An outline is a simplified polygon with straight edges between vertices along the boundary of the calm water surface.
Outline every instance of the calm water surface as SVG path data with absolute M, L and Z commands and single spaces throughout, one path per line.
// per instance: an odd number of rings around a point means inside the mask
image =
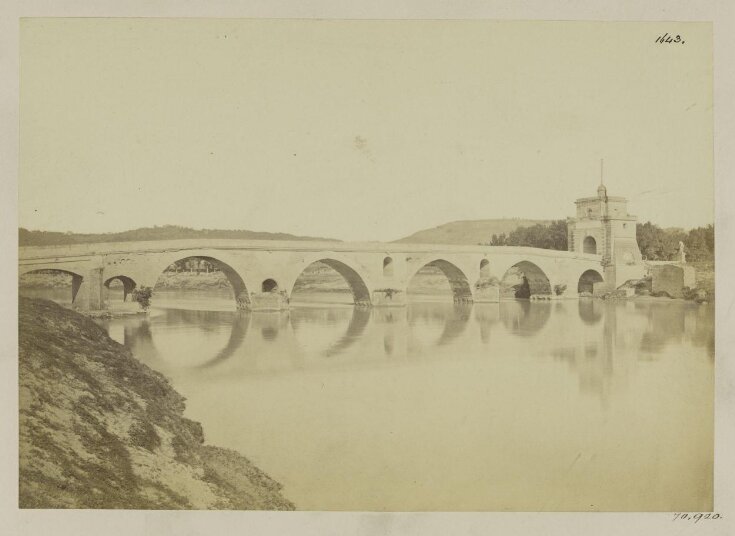
M 187 399 L 187 416 L 202 423 L 209 443 L 238 450 L 284 485 L 283 493 L 302 510 L 642 510 L 697 511 L 711 509 L 713 452 L 713 307 L 670 301 L 608 303 L 592 299 L 549 303 L 516 301 L 460 307 L 449 303 L 412 303 L 406 308 L 361 309 L 346 305 L 295 306 L 289 313 L 237 313 L 228 294 L 203 297 L 193 293 L 159 293 L 150 316 L 121 318 L 103 322 L 112 337 L 130 348 L 140 360 L 166 375 Z

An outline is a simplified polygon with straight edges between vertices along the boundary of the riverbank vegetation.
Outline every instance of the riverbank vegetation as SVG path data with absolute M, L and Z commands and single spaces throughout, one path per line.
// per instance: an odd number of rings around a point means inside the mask
M 677 228 L 664 229 L 650 222 L 638 223 L 636 229 L 636 237 L 643 259 L 655 261 L 669 261 L 678 260 L 680 242 L 684 243 L 684 249 L 688 261 L 697 262 L 714 261 L 714 226 L 697 227 L 688 231 Z M 563 219 L 546 224 L 535 224 L 531 226 L 520 226 L 509 233 L 493 234 L 485 245 L 533 247 L 556 250 L 568 250 L 567 231 L 567 222 Z
M 48 301 L 20 298 L 19 313 L 19 346 L 20 461 L 19 501 L 22 508 L 224 509 L 254 509 L 287 510 L 295 507 L 279 493 L 282 487 L 237 452 L 207 445 L 201 425 L 184 417 L 185 399 L 173 389 L 165 378 L 134 358 L 127 349 L 109 338 L 104 330 L 88 318 Z
M 701 262 L 714 261 L 714 226 L 710 225 L 685 231 L 677 228 L 664 229 L 650 222 L 637 225 L 637 240 L 644 259 L 665 261 L 678 260 L 679 250 L 679 242 L 683 243 L 685 247 L 686 258 L 688 262 Z
M 696 269 L 697 289 L 705 290 L 707 295 L 711 300 L 715 295 L 714 280 L 714 259 L 715 249 L 714 226 L 710 225 L 695 228 L 688 231 L 677 228 L 663 228 L 650 222 L 638 223 L 636 229 L 636 237 L 643 259 L 651 261 L 679 261 L 680 242 L 684 244 L 684 251 L 686 255 L 686 262 Z M 567 223 L 562 219 L 550 223 L 519 227 L 508 234 L 492 235 L 491 240 L 485 245 L 502 246 L 515 246 L 534 247 L 557 250 L 567 250 Z
M 499 246 L 510 246 L 533 247 L 547 249 L 560 250 L 564 251 L 568 249 L 567 232 L 567 224 L 565 220 L 558 220 L 548 223 L 539 223 L 529 226 L 520 226 L 509 233 L 493 234 L 490 241 L 484 245 Z

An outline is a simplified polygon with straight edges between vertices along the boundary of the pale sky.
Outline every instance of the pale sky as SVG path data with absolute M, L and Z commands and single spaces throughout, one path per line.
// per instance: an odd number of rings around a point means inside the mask
M 553 219 L 574 215 L 574 199 L 596 194 L 602 157 L 608 194 L 629 197 L 631 213 L 664 226 L 691 227 L 713 223 L 712 114 L 712 37 L 709 23 L 642 23 L 430 21 L 419 22 L 144 19 L 24 19 L 21 30 L 19 225 L 31 229 L 101 233 L 169 223 L 197 228 L 245 229 L 357 240 L 391 240 L 453 220 L 511 217 Z M 684 44 L 656 44 L 655 38 L 665 32 L 682 35 Z

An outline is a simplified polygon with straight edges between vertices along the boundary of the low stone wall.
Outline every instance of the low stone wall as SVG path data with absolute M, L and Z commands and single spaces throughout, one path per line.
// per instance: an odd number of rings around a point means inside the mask
M 664 292 L 673 297 L 680 298 L 684 296 L 684 287 L 691 289 L 696 288 L 696 272 L 693 266 L 683 265 L 665 264 L 667 265 L 655 265 L 650 267 L 652 279 L 652 292 L 654 295 Z

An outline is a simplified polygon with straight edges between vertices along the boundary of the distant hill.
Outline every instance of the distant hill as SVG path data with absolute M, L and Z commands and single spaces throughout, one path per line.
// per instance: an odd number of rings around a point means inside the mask
M 274 233 L 243 230 L 195 229 L 171 225 L 141 228 L 122 232 L 110 233 L 85 234 L 27 230 L 19 227 L 19 246 L 49 246 L 87 243 L 144 241 L 203 238 L 273 240 L 322 240 L 337 241 L 332 239 L 298 236 L 285 233 Z
M 470 220 L 450 222 L 433 228 L 419 231 L 407 237 L 394 241 L 401 243 L 427 243 L 461 245 L 475 245 L 483 243 L 489 243 L 493 234 L 509 233 L 519 227 L 540 224 L 547 225 L 553 220 L 508 219 L 489 219 L 485 220 Z

